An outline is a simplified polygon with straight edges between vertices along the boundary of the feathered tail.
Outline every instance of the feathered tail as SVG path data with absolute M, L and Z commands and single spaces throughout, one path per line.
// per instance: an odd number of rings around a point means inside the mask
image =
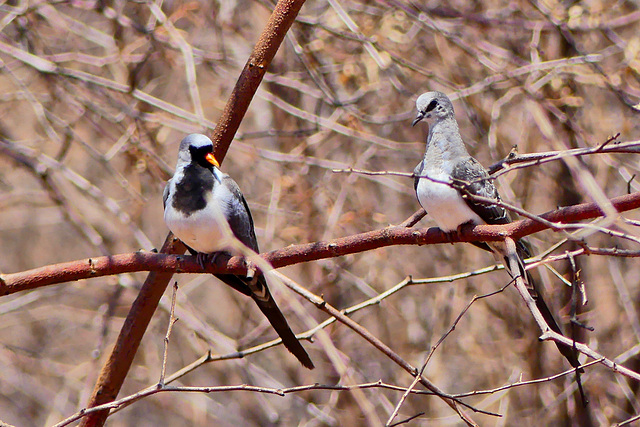
M 537 307 L 541 313 L 548 326 L 555 332 L 559 334 L 564 335 L 561 329 L 544 300 L 530 273 L 525 270 L 523 259 L 530 257 L 530 252 L 523 242 L 520 240 L 516 242 L 516 250 L 518 257 L 518 263 L 520 274 L 526 281 L 527 288 Z M 580 366 L 575 349 L 555 341 L 555 343 L 561 353 L 574 368 Z M 505 256 L 504 264 L 511 277 L 515 277 L 509 267 L 509 260 Z M 579 372 L 584 372 L 581 368 Z
M 244 294 L 250 296 L 256 303 L 260 309 L 282 340 L 285 347 L 300 361 L 302 365 L 309 369 L 313 369 L 314 365 L 309 356 L 294 334 L 276 303 L 268 288 L 264 276 L 257 274 L 252 280 L 246 279 L 240 276 L 232 275 L 215 275 L 225 283 Z

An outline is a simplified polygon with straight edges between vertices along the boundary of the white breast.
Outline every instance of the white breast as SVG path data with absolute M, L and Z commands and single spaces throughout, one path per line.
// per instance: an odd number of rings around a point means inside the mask
M 175 211 L 168 202 L 164 215 L 165 222 L 174 235 L 194 250 L 204 253 L 212 253 L 225 250 L 229 247 L 229 242 L 232 235 L 226 218 L 228 210 L 233 205 L 229 201 L 230 192 L 221 185 L 216 185 L 207 199 L 207 205 L 204 209 L 197 211 L 186 217 L 180 212 Z
M 471 221 L 475 224 L 484 224 L 485 222 L 474 212 L 469 207 L 461 196 L 459 192 L 443 182 L 450 182 L 449 175 L 443 172 L 435 174 L 427 173 L 427 175 L 438 183 L 426 178 L 420 178 L 416 191 L 419 202 L 440 228 L 446 232 L 456 230 L 458 226 Z

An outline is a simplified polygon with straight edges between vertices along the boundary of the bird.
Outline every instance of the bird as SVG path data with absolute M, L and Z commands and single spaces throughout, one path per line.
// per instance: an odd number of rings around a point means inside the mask
M 476 159 L 469 155 L 459 131 L 452 102 L 444 93 L 437 91 L 430 91 L 419 96 L 416 101 L 417 114 L 411 126 L 425 119 L 429 122 L 429 130 L 424 157 L 414 170 L 414 187 L 419 203 L 434 220 L 440 229 L 447 234 L 458 233 L 463 225 L 498 224 L 506 224 L 511 222 L 510 215 L 504 207 L 475 201 L 467 195 L 478 196 L 500 202 L 500 196 L 488 172 Z M 556 333 L 563 334 L 532 277 L 525 269 L 523 260 L 530 257 L 531 253 L 525 241 L 520 239 L 515 242 L 520 274 L 526 282 L 527 288 L 548 325 Z M 493 253 L 497 258 L 502 257 L 506 269 L 513 278 L 515 274 L 510 270 L 505 242 L 471 242 L 476 246 Z M 580 364 L 573 349 L 556 342 L 558 349 L 574 368 L 578 368 Z
M 177 164 L 173 177 L 168 181 L 163 193 L 164 215 L 165 223 L 175 236 L 181 240 L 202 266 L 207 262 L 211 262 L 221 253 L 233 254 L 229 239 L 230 231 L 236 239 L 255 253 L 260 253 L 255 232 L 253 219 L 248 205 L 238 185 L 229 175 L 222 172 L 213 152 L 214 147 L 210 138 L 202 134 L 190 134 L 182 140 L 179 147 Z M 309 356 L 292 331 L 270 292 L 264 275 L 256 274 L 251 277 L 229 274 L 215 274 L 217 278 L 241 293 L 252 298 L 278 334 L 286 348 L 308 369 L 313 369 L 314 365 Z

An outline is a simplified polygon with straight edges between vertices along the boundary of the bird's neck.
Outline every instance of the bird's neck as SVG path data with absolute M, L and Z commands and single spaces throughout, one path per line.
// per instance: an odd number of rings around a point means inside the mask
M 425 155 L 425 157 L 438 158 L 444 162 L 470 156 L 460 135 L 458 126 L 456 120 L 452 118 L 446 118 L 437 121 L 430 126 Z

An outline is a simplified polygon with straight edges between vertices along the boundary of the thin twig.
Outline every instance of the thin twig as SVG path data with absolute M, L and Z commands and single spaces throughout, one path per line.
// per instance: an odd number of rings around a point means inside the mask
M 497 290 L 481 296 L 474 296 L 472 299 L 456 318 L 449 329 L 443 334 L 434 346 L 432 346 L 429 353 L 421 367 L 419 373 L 415 376 L 414 380 L 404 393 L 388 419 L 386 426 L 391 426 L 394 418 L 396 417 L 402 405 L 408 396 L 416 386 L 426 367 L 433 354 L 440 345 L 455 329 L 457 325 L 464 315 L 468 311 L 475 301 L 503 292 L 511 283 L 510 281 L 508 284 Z
M 175 316 L 175 305 L 177 297 L 178 285 L 177 281 L 174 284 L 171 302 L 170 317 L 164 341 L 163 355 L 161 372 L 159 381 L 158 383 L 159 387 L 163 387 L 165 384 L 165 379 L 166 367 L 168 356 L 169 339 L 172 331 L 173 326 L 178 319 Z
M 363 327 L 326 302 L 324 299 L 312 293 L 285 276 L 280 276 L 284 283 L 291 289 L 311 302 L 319 309 L 334 317 L 340 322 L 347 326 L 370 343 L 411 375 L 417 375 L 418 370 L 403 359 L 398 354 Z M 466 415 L 458 405 L 462 405 L 476 412 L 496 416 L 500 415 L 491 412 L 478 409 L 471 406 L 463 402 L 452 399 L 426 378 L 419 376 L 419 380 L 422 385 L 433 392 L 458 413 L 462 420 L 469 425 L 476 425 L 476 423 Z

